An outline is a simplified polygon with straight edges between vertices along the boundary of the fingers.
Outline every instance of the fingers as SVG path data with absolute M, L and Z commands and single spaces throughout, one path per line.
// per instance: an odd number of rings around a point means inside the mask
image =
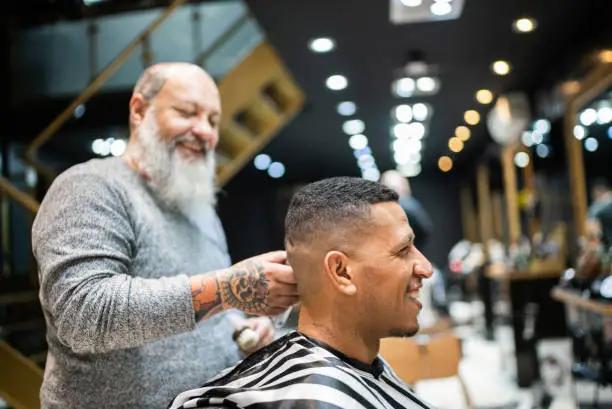
M 263 260 L 272 263 L 279 263 L 281 264 L 286 262 L 287 256 L 286 251 L 280 250 L 279 251 L 275 251 L 267 253 L 264 254 L 260 256 Z
M 270 263 L 265 265 L 265 269 L 269 278 L 281 283 L 292 284 L 296 284 L 296 281 L 292 267 L 286 265 L 280 264 L 274 264 Z

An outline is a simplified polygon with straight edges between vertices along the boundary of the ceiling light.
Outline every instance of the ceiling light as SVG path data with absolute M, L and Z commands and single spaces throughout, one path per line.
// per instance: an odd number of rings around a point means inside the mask
M 427 105 L 423 103 L 417 103 L 412 106 L 412 112 L 414 120 L 423 122 L 424 121 L 428 118 L 429 114 L 429 109 Z
M 506 75 L 510 72 L 511 68 L 509 63 L 505 61 L 501 60 L 497 61 L 495 61 L 492 66 L 493 71 L 498 75 Z
M 425 127 L 422 123 L 416 122 L 414 122 L 409 124 L 409 136 L 410 138 L 421 139 L 425 136 L 425 131 L 426 131 Z
M 376 167 L 376 164 L 373 156 L 371 155 L 363 155 L 358 158 L 358 166 L 363 170 Z
M 98 155 L 105 156 L 109 154 L 110 152 L 110 145 L 106 140 L 102 139 L 97 139 L 92 142 L 91 146 L 92 152 Z
M 410 97 L 414 93 L 415 87 L 415 81 L 411 78 L 405 77 L 397 80 L 394 84 L 393 89 L 395 94 L 399 97 Z
M 469 129 L 465 126 L 458 126 L 455 131 L 455 136 L 459 138 L 459 139 L 464 142 L 470 139 L 471 133 Z
M 357 150 L 354 151 L 354 155 L 356 159 L 364 155 L 371 155 L 372 153 L 371 147 L 367 146 L 365 148 Z
M 531 135 L 531 139 L 534 145 L 535 143 L 536 145 L 542 143 L 544 138 L 543 139 L 543 134 L 536 130 L 534 130 Z
M 538 157 L 542 158 L 546 158 L 549 156 L 550 152 L 550 150 L 548 146 L 544 144 L 541 144 L 536 147 L 536 153 Z
M 604 125 L 609 123 L 612 122 L 612 107 L 606 106 L 602 106 L 604 107 L 600 107 L 597 111 L 597 123 L 601 125 Z
M 392 148 L 395 153 L 415 154 L 420 152 L 422 148 L 422 143 L 420 140 L 410 139 L 398 139 L 393 142 Z
M 401 165 L 409 163 L 411 159 L 411 153 L 409 152 L 403 151 L 399 151 L 394 153 L 394 160 L 397 164 Z
M 612 63 L 612 50 L 604 50 L 599 53 L 599 58 L 601 62 L 606 63 Z
M 359 150 L 364 149 L 367 145 L 368 147 L 368 140 L 366 136 L 362 134 L 354 134 L 356 135 L 352 135 L 349 139 L 349 146 L 354 150 Z
M 481 89 L 483 90 L 479 90 L 476 94 L 476 98 L 479 103 L 484 104 L 489 104 L 493 101 L 493 96 L 492 92 L 486 89 Z
M 515 31 L 522 33 L 526 33 L 531 32 L 535 29 L 536 25 L 535 20 L 528 18 L 522 18 L 517 20 L 516 20 L 513 25 Z
M 272 162 L 271 158 L 269 155 L 265 154 L 258 154 L 254 159 L 254 165 L 256 169 L 261 170 L 267 170 Z
M 464 147 L 464 143 L 460 139 L 456 137 L 453 137 L 449 139 L 448 146 L 451 151 L 457 153 L 461 151 Z
M 328 37 L 323 37 L 314 39 L 309 42 L 309 47 L 313 52 L 318 53 L 326 53 L 332 51 L 335 47 L 335 41 Z
M 427 93 L 430 93 L 434 91 L 437 87 L 437 82 L 434 78 L 428 77 L 422 77 L 416 80 L 416 86 L 420 91 Z
M 331 75 L 326 81 L 326 86 L 331 90 L 337 91 L 345 89 L 348 85 L 348 80 L 342 75 Z
M 580 125 L 576 125 L 573 130 L 574 137 L 579 140 L 581 140 L 585 138 L 587 136 L 588 132 L 586 128 Z
M 75 117 L 75 118 L 79 119 L 80 118 L 85 114 L 86 108 L 84 104 L 80 104 L 75 108 L 73 113 Z
M 585 149 L 590 152 L 595 152 L 598 148 L 599 145 L 598 140 L 592 137 L 590 137 L 586 139 L 584 143 Z
M 397 121 L 407 123 L 411 121 L 413 117 L 412 109 L 408 104 L 404 104 L 397 106 L 395 109 L 395 116 L 397 120 Z
M 521 138 L 522 143 L 526 146 L 529 147 L 533 146 L 534 142 L 532 136 L 532 132 L 528 131 L 524 131 Z
M 550 121 L 546 119 L 540 119 L 534 122 L 534 129 L 539 132 L 539 133 L 544 134 L 548 133 L 550 131 L 551 127 Z
M 362 172 L 362 176 L 364 179 L 376 182 L 379 180 L 381 175 L 379 169 L 375 167 L 366 169 Z
M 340 115 L 345 116 L 351 116 L 355 114 L 356 112 L 356 105 L 354 102 L 350 101 L 346 101 L 339 103 L 337 107 L 337 111 Z
M 579 92 L 581 87 L 579 82 L 574 80 L 572 81 L 567 81 L 561 85 L 561 91 L 566 95 L 573 95 Z
M 609 127 L 607 131 L 608 138 L 611 139 L 612 139 L 612 127 Z
M 111 155 L 116 156 L 122 156 L 125 151 L 127 146 L 126 142 L 122 139 L 115 139 L 110 145 L 110 151 Z
M 400 139 L 404 139 L 409 137 L 410 132 L 410 128 L 408 124 L 402 123 L 398 124 L 396 124 L 393 128 L 393 134 L 396 138 Z
M 342 127 L 343 131 L 348 135 L 351 135 L 363 133 L 365 129 L 365 125 L 363 121 L 358 119 L 353 119 L 345 121 Z
M 477 111 L 473 110 L 469 110 L 465 112 L 464 117 L 465 122 L 470 125 L 477 125 L 480 121 L 480 115 Z
M 409 7 L 418 7 L 422 4 L 422 0 L 400 0 L 400 1 L 404 6 Z
M 439 158 L 438 162 L 438 166 L 440 170 L 444 172 L 448 172 L 452 169 L 453 163 L 451 158 L 447 156 L 443 156 Z
M 447 2 L 438 1 L 431 5 L 430 9 L 431 13 L 437 16 L 443 16 L 451 13 L 452 12 L 452 8 L 451 4 Z
M 594 108 L 589 108 L 585 110 L 579 115 L 579 119 L 582 124 L 586 126 L 589 126 L 596 122 L 597 118 L 597 112 Z
M 271 163 L 268 169 L 268 173 L 270 177 L 274 178 L 278 178 L 282 177 L 285 173 L 285 167 L 282 163 L 278 162 L 275 162 Z
M 406 163 L 408 164 L 400 165 L 396 168 L 403 176 L 408 177 L 414 177 L 418 176 L 421 172 L 422 168 L 420 164 L 421 163 L 412 164 L 414 163 Z
M 517 167 L 524 168 L 528 166 L 530 160 L 529 155 L 525 152 L 517 152 L 514 157 L 514 162 Z

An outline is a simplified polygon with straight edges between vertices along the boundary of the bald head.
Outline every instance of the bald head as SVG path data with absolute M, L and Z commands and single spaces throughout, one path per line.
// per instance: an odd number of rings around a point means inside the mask
M 162 89 L 168 80 L 172 78 L 179 80 L 182 78 L 197 78 L 205 83 L 214 85 L 214 79 L 200 67 L 190 63 L 176 62 L 174 63 L 159 63 L 147 68 L 138 81 L 134 88 L 133 94 L 138 94 L 148 101 L 152 100 Z
M 407 178 L 402 175 L 399 171 L 395 170 L 388 170 L 381 175 L 380 183 L 394 190 L 400 197 L 406 196 L 410 196 L 411 194 L 410 186 Z

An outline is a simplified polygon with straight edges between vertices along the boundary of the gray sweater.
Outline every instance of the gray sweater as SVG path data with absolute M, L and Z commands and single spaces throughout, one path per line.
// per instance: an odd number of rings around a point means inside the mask
M 41 393 L 42 407 L 46 409 L 87 407 L 120 408 L 165 408 L 176 394 L 198 386 L 210 377 L 239 360 L 239 353 L 231 337 L 233 330 L 223 313 L 198 323 L 193 311 L 188 276 L 224 268 L 230 265 L 225 236 L 214 208 L 209 211 L 209 229 L 203 232 L 196 228 L 180 213 L 164 207 L 155 197 L 142 179 L 119 158 L 90 161 L 71 168 L 57 178 L 47 193 L 34 223 L 32 232 L 33 250 L 39 266 L 40 297 L 46 320 L 49 351 Z

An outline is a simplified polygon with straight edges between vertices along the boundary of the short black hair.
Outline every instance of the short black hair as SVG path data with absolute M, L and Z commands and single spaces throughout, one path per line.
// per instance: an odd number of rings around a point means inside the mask
M 610 188 L 609 181 L 608 183 L 607 179 L 603 178 L 600 177 L 595 179 L 592 184 L 592 189 L 609 190 Z
M 379 183 L 355 177 L 333 177 L 309 184 L 296 193 L 292 199 L 285 220 L 285 238 L 288 244 L 293 244 L 297 242 L 309 242 L 320 232 L 330 228 L 360 225 L 370 217 L 370 206 L 379 203 L 398 201 L 398 196 L 395 191 Z

